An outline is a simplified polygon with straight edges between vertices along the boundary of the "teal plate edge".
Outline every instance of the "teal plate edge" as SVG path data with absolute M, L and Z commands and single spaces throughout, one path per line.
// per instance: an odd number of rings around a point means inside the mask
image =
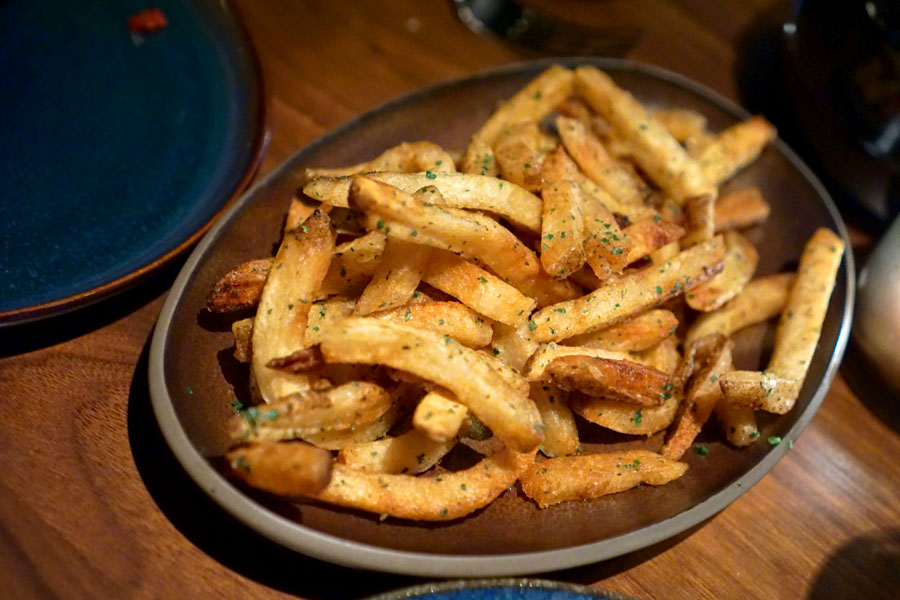
M 422 584 L 392 591 L 367 598 L 366 600 L 412 600 L 420 598 L 424 600 L 602 600 L 635 600 L 634 598 L 595 588 L 563 582 L 539 579 L 513 578 L 496 579 L 462 580 Z

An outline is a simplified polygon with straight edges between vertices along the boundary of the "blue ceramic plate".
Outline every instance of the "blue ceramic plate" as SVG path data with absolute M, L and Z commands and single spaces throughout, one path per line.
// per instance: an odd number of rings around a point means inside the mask
M 134 282 L 191 244 L 250 179 L 263 145 L 260 82 L 255 56 L 240 24 L 222 3 L 211 1 L 153 0 L 168 18 L 168 27 L 148 35 L 134 35 L 126 25 L 129 17 L 148 7 L 143 0 L 95 1 L 10 0 L 0 3 L 0 126 L 2 214 L 0 221 L 0 325 L 37 319 L 96 301 Z
M 630 600 L 626 597 L 594 588 L 567 583 L 535 579 L 489 579 L 485 580 L 474 580 L 452 581 L 434 584 L 424 584 L 390 592 L 372 597 L 367 600 L 412 600 L 416 599 L 429 600 Z

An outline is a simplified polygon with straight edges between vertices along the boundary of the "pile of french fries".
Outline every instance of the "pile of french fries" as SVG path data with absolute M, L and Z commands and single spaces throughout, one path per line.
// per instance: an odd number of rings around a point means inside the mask
M 662 485 L 680 477 L 688 467 L 681 459 L 713 412 L 730 444 L 745 446 L 759 438 L 755 410 L 786 414 L 797 399 L 817 342 L 844 249 L 840 237 L 822 228 L 806 244 L 797 272 L 754 278 L 759 253 L 739 230 L 764 222 L 770 210 L 755 187 L 719 195 L 720 185 L 759 156 L 776 131 L 759 116 L 713 135 L 701 114 L 679 109 L 650 111 L 599 69 L 551 67 L 501 105 L 474 136 L 465 152 L 454 154 L 430 142 L 403 143 L 362 164 L 336 169 L 307 169 L 303 197 L 293 200 L 276 257 L 249 261 L 223 276 L 208 296 L 208 309 L 219 314 L 255 308 L 255 316 L 234 322 L 235 356 L 250 365 L 253 405 L 238 405 L 231 425 L 236 446 L 226 455 L 233 475 L 251 486 L 291 498 L 307 498 L 397 518 L 438 521 L 459 518 L 483 507 L 515 484 L 540 507 L 622 491 L 641 484 Z M 732 363 L 732 334 L 745 327 L 779 317 L 774 351 L 765 372 L 736 371 Z M 657 450 L 582 452 L 576 418 L 624 434 L 658 438 Z M 442 461 L 463 444 L 482 456 L 473 466 L 451 469 Z

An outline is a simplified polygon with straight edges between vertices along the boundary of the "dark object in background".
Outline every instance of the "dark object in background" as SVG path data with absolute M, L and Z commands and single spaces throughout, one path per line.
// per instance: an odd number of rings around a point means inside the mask
M 900 3 L 895 0 L 803 0 L 798 2 L 792 18 L 783 28 L 784 65 L 786 82 L 795 117 L 810 148 L 831 177 L 864 212 L 886 226 L 900 210 Z

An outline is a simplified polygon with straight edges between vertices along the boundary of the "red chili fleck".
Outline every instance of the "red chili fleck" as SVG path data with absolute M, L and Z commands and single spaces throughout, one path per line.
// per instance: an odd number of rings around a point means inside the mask
M 166 16 L 160 9 L 156 8 L 144 10 L 130 17 L 127 22 L 129 30 L 136 33 L 149 33 L 166 27 L 168 23 Z

